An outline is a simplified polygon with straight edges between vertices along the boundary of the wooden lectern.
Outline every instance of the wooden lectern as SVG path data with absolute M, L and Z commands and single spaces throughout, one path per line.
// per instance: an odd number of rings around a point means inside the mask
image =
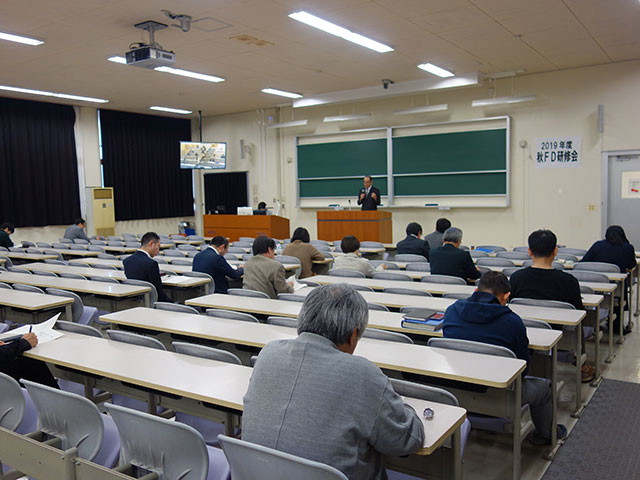
M 338 240 L 348 235 L 354 235 L 361 241 L 375 241 L 383 243 L 392 243 L 392 217 L 391 212 L 377 210 L 373 211 L 340 211 L 330 210 L 328 211 L 317 211 L 317 225 L 318 239 L 330 241 Z
M 239 237 L 256 237 L 265 235 L 272 238 L 281 239 L 289 238 L 289 219 L 273 215 L 203 215 L 204 232 L 204 236 L 209 237 L 219 236 L 217 235 L 228 237 L 231 242 L 238 241 Z

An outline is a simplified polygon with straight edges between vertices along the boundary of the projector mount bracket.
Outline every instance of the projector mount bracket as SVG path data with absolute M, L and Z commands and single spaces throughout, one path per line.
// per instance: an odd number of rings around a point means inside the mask
M 149 34 L 149 47 L 155 48 L 162 49 L 162 46 L 155 41 L 155 31 L 163 29 L 168 28 L 168 25 L 159 22 L 148 20 L 134 25 L 134 27 L 147 31 Z

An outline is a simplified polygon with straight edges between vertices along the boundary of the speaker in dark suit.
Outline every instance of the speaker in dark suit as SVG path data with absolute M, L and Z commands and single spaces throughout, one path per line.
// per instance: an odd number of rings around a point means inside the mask
M 377 206 L 381 204 L 381 195 L 379 189 L 373 186 L 371 177 L 367 175 L 364 177 L 363 186 L 358 195 L 358 205 L 362 205 L 361 210 L 377 210 Z
M 158 263 L 152 259 L 150 255 L 142 250 L 138 250 L 133 254 L 125 259 L 123 262 L 126 278 L 146 281 L 154 285 L 157 291 L 158 297 L 158 301 L 163 302 L 173 302 L 165 293 L 162 286 Z
M 194 257 L 192 268 L 193 272 L 201 272 L 209 274 L 213 278 L 215 287 L 215 293 L 222 293 L 226 294 L 228 291 L 228 283 L 226 277 L 234 279 L 240 279 L 244 273 L 242 268 L 235 269 L 228 263 L 224 257 L 224 253 L 219 252 L 213 245 L 204 249 Z M 228 240 L 226 246 L 222 252 L 226 251 L 228 247 Z

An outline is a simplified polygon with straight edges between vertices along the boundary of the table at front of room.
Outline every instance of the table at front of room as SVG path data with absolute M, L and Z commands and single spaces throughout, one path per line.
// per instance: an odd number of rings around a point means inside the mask
M 0 310 L 1 312 L 0 321 L 11 320 L 15 318 L 8 318 L 6 310 L 9 308 L 21 310 L 29 312 L 32 323 L 38 323 L 39 314 L 55 309 L 64 308 L 65 312 L 65 317 L 68 321 L 72 321 L 72 310 L 73 298 L 30 292 L 0 288 Z M 20 318 L 20 323 L 25 319 Z

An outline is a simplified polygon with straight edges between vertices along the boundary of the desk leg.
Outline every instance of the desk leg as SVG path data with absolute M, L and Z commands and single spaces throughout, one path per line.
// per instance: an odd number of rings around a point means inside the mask
M 452 453 L 451 455 L 453 464 L 452 466 L 453 480 L 462 480 L 462 472 L 461 449 L 461 426 L 458 426 L 453 433 L 451 441 L 452 449 Z
M 595 346 L 595 375 L 594 380 L 589 384 L 593 387 L 596 387 L 600 384 L 602 379 L 600 369 L 600 342 L 601 336 L 599 316 L 600 314 L 600 307 L 598 304 L 595 309 L 595 326 L 594 330 Z
M 613 350 L 613 328 L 614 322 L 613 324 L 614 306 L 614 295 L 612 291 L 609 295 L 609 304 L 608 327 L 608 346 L 609 352 L 608 356 L 605 360 L 606 363 L 611 363 L 615 357 Z
M 73 322 L 72 309 L 72 304 L 65 306 L 65 320 L 69 322 Z
M 148 308 L 151 308 L 150 303 L 150 295 L 149 293 L 145 293 L 143 298 L 144 300 L 144 306 Z
M 621 295 L 619 307 L 619 337 L 617 341 L 618 344 L 623 344 L 625 339 L 623 334 L 624 326 L 624 309 L 626 297 L 626 292 L 624 286 L 624 281 L 622 281 Z
M 545 460 L 553 460 L 560 446 L 557 437 L 557 428 L 555 427 L 557 424 L 557 399 L 558 395 L 557 386 L 557 345 L 555 345 L 552 350 L 552 355 L 551 359 L 552 363 L 551 370 L 551 377 L 552 413 L 552 421 L 551 446 L 544 456 Z
M 521 476 L 521 413 L 522 401 L 521 397 L 522 393 L 521 391 L 522 387 L 522 375 L 520 375 L 516 378 L 514 395 L 513 436 L 513 476 L 514 480 L 519 480 Z
M 576 399 L 576 409 L 571 415 L 571 417 L 578 418 L 580 417 L 584 408 L 581 401 L 581 396 L 582 378 L 581 374 L 582 370 L 581 368 L 584 362 L 584 358 L 582 352 L 582 327 L 581 329 L 582 321 L 576 326 L 575 333 L 575 348 L 576 362 L 575 371 L 576 393 L 575 391 Z

